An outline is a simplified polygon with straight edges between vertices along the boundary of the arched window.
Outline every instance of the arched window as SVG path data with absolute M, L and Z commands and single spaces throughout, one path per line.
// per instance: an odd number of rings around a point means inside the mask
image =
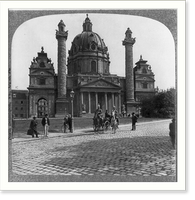
M 96 61 L 91 61 L 91 71 L 92 73 L 96 73 L 97 72 L 96 65 Z
M 94 50 L 96 49 L 96 46 L 93 42 L 91 45 L 91 49 Z
M 73 73 L 77 73 L 77 63 L 74 63 L 74 66 Z
M 45 85 L 46 83 L 46 79 L 44 78 L 40 78 L 39 81 L 39 85 Z
M 143 83 L 143 88 L 146 89 L 148 88 L 148 83 Z
M 79 65 L 77 65 L 77 73 L 81 73 L 81 66 Z
M 143 68 L 142 71 L 142 73 L 147 73 L 147 72 L 146 68 Z
M 45 67 L 45 63 L 43 62 L 41 62 L 40 65 L 40 67 Z
M 64 30 L 63 26 L 62 25 L 61 28 L 60 26 L 62 33 Z
M 47 100 L 46 100 L 42 98 L 38 100 L 37 105 L 37 109 L 38 117 L 42 117 L 46 115 L 44 114 L 48 114 L 48 105 Z

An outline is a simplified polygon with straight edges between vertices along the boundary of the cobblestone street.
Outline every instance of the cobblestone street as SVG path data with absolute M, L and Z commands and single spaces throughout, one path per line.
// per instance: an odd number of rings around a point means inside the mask
M 165 120 L 163 121 L 144 123 L 137 123 L 137 131 L 130 131 L 132 125 L 121 125 L 115 134 L 111 134 L 110 130 L 96 134 L 89 130 L 84 130 L 74 134 L 68 133 L 61 136 L 57 137 L 42 138 L 25 141 L 12 141 L 12 171 L 14 175 L 68 175 L 109 176 L 157 176 L 161 177 L 168 176 L 176 177 L 176 151 L 172 148 L 169 136 L 169 126 L 170 120 Z

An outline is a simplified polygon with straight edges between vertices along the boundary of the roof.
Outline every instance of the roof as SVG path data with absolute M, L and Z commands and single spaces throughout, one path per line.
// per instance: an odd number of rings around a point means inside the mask
M 83 51 L 87 50 L 94 51 L 103 51 L 107 52 L 107 48 L 103 40 L 98 34 L 92 31 L 92 24 L 87 14 L 87 18 L 86 18 L 84 23 L 83 24 L 83 29 L 82 33 L 79 34 L 75 36 L 75 37 L 73 40 L 70 52 L 74 55 L 75 54 L 79 51 Z

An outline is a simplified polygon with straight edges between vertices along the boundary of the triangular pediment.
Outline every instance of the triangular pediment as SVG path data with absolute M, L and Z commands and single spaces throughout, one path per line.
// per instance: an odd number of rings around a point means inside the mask
M 106 80 L 102 79 L 98 79 L 98 80 L 93 81 L 86 84 L 80 86 L 80 87 L 84 87 L 87 88 L 85 87 L 94 88 L 92 87 L 97 88 L 114 88 L 119 89 L 120 87 L 120 86 Z

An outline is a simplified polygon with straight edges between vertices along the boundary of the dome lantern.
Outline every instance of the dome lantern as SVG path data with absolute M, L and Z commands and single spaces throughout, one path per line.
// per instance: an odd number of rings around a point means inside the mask
M 83 31 L 90 32 L 92 32 L 92 24 L 89 18 L 88 19 L 88 14 L 85 15 L 87 16 L 84 23 L 83 24 Z

